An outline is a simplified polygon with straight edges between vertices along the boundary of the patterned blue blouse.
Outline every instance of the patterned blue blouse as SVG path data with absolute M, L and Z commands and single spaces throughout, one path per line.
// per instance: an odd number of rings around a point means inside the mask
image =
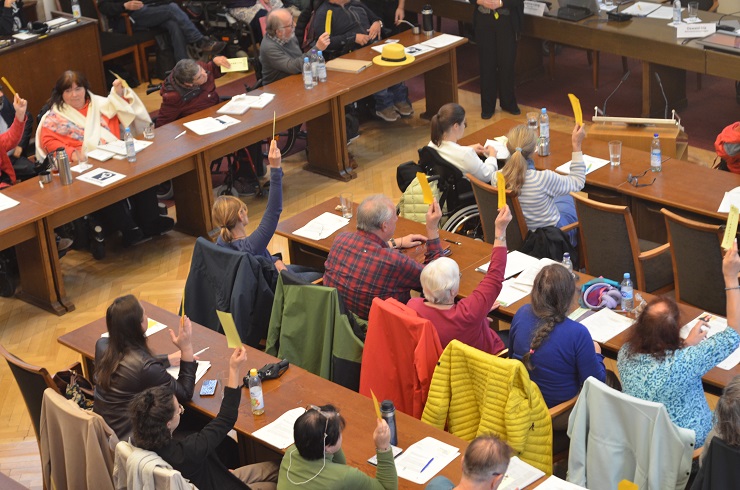
M 706 339 L 695 346 L 686 347 L 667 353 L 666 357 L 661 361 L 648 354 L 628 354 L 628 343 L 619 350 L 617 363 L 624 392 L 641 399 L 664 404 L 671 419 L 677 426 L 694 430 L 696 434 L 696 448 L 701 447 L 712 427 L 712 413 L 705 398 L 701 377 L 731 354 L 740 345 L 740 335 L 733 329 L 728 327 L 723 331 Z

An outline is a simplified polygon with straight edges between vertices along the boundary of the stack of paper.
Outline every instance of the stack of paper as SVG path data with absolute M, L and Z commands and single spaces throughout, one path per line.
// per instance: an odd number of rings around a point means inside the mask
M 443 469 L 451 462 L 458 457 L 460 453 L 458 448 L 442 442 L 431 437 L 427 437 L 412 445 L 400 456 L 396 460 L 396 466 L 398 477 L 420 484 L 424 484 Z
M 539 259 L 530 256 L 518 251 L 512 251 L 507 254 L 506 269 L 505 267 L 504 278 L 507 279 L 521 272 L 527 268 L 538 265 Z M 476 271 L 487 273 L 490 262 L 476 268 Z
M 217 113 L 222 114 L 230 114 L 241 115 L 251 108 L 258 109 L 262 109 L 274 99 L 275 95 L 270 93 L 264 93 L 258 96 L 242 94 L 234 96 L 229 102 L 217 110 Z
M 19 202 L 0 193 L 0 211 L 8 209 L 13 207 L 19 204 Z
M 500 136 L 490 140 L 486 140 L 484 146 L 492 146 L 496 151 L 496 158 L 500 160 L 505 160 L 510 157 L 510 153 L 507 146 L 508 138 L 505 136 Z
M 609 160 L 594 157 L 584 154 L 583 156 L 586 167 L 586 175 L 610 163 Z M 556 168 L 556 172 L 557 171 L 563 174 L 570 175 L 570 167 L 571 161 L 569 161 Z
M 102 145 L 98 145 L 98 149 L 102 149 L 106 152 L 122 155 L 127 155 L 126 147 L 124 141 L 120 140 L 116 140 Z M 136 153 L 137 153 L 151 145 L 153 143 L 150 141 L 146 141 L 134 139 L 134 148 Z M 95 155 L 94 151 L 88 153 L 88 157 L 92 154 Z
M 350 220 L 329 212 L 325 212 L 302 227 L 294 231 L 293 234 L 315 240 L 320 240 L 328 237 L 340 229 L 348 224 Z
M 706 323 L 708 328 L 707 337 L 708 338 L 726 329 L 728 325 L 726 319 L 716 315 L 705 312 L 682 327 L 679 333 L 680 337 L 684 339 L 687 338 L 691 330 L 700 319 Z M 716 367 L 726 370 L 733 369 L 740 361 L 740 346 Z
M 434 48 L 442 48 L 463 39 L 462 37 L 448 34 L 442 34 L 420 44 Z
M 580 323 L 587 327 L 593 340 L 600 343 L 604 343 L 622 332 L 631 326 L 634 321 L 628 317 L 619 314 L 608 308 L 603 308 L 582 320 Z
M 211 362 L 199 360 L 197 364 L 195 383 L 198 383 L 208 370 L 211 366 Z M 174 379 L 178 379 L 180 366 L 172 366 L 168 368 L 167 367 L 167 371 Z
M 731 204 L 736 206 L 736 207 L 740 208 L 740 187 L 736 187 L 730 191 L 724 193 L 724 196 L 718 209 L 718 212 L 729 213 Z
M 240 123 L 240 121 L 229 116 L 225 115 L 214 118 L 209 117 L 184 123 L 184 126 L 199 135 L 204 135 L 209 134 L 223 130 L 232 125 Z
M 506 473 L 498 488 L 501 490 L 511 490 L 524 488 L 531 484 L 546 474 L 544 472 L 524 462 L 514 455 L 510 460 Z
M 253 437 L 261 440 L 276 448 L 285 449 L 294 443 L 293 430 L 295 422 L 306 410 L 303 408 L 296 408 L 286 412 L 273 422 L 258 430 L 253 433 Z

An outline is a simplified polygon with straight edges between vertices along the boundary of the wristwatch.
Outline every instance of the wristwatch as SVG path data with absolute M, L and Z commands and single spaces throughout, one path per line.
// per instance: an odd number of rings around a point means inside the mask
M 391 243 L 391 248 L 395 249 L 399 248 L 396 243 L 395 239 L 394 238 L 390 238 L 389 242 Z

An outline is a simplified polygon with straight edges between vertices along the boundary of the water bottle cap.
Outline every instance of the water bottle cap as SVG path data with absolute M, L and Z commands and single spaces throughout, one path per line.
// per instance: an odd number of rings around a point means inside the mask
M 130 127 L 126 127 L 125 129 L 125 133 L 126 131 L 127 133 L 130 132 Z
M 304 57 L 304 62 L 308 62 L 309 60 L 309 58 L 308 57 Z
M 629 279 L 631 277 L 630 274 L 631 273 L 624 273 L 624 277 L 625 279 Z
M 252 376 L 257 376 L 258 373 L 256 368 L 251 368 L 249 372 L 249 375 Z
M 548 111 L 545 110 L 547 109 L 543 107 L 541 110 L 541 113 L 544 114 Z
M 656 132 L 654 135 L 655 138 L 658 138 L 659 136 L 658 132 L 657 134 Z
M 322 56 L 322 51 L 320 50 L 317 52 L 318 56 Z
M 566 258 L 570 258 L 570 254 L 566 252 L 563 257 Z
M 391 411 L 395 410 L 395 408 L 393 402 L 389 400 L 384 400 L 381 404 L 381 411 Z

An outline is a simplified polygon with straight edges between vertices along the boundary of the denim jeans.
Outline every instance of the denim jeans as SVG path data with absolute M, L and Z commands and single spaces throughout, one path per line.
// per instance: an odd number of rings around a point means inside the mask
M 381 111 L 397 103 L 406 102 L 410 102 L 408 98 L 408 87 L 402 82 L 380 91 L 373 95 L 374 98 L 376 111 Z
M 560 214 L 560 219 L 557 225 L 559 228 L 575 222 L 578 220 L 573 198 L 569 195 L 563 195 L 565 196 L 560 196 L 554 199 L 554 202 Z M 577 228 L 566 233 L 568 236 L 571 243 L 574 247 L 577 245 Z
M 176 60 L 189 58 L 186 47 L 190 43 L 194 43 L 199 41 L 203 38 L 202 34 L 191 21 L 185 12 L 175 3 L 167 3 L 169 4 L 150 6 L 146 5 L 138 10 L 128 12 L 131 19 L 137 27 L 151 28 L 152 27 L 161 27 L 167 30 L 170 36 Z

